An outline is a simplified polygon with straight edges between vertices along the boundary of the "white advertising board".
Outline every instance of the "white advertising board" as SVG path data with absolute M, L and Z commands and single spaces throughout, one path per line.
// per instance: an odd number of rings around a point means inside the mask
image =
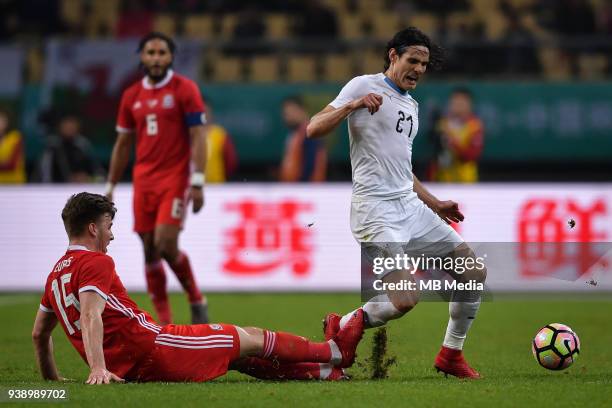
M 358 290 L 360 285 L 360 250 L 349 229 L 350 184 L 293 185 L 244 183 L 206 186 L 206 208 L 199 214 L 189 214 L 179 245 L 189 255 L 200 287 L 205 291 L 315 291 Z M 508 247 L 489 244 L 534 241 L 586 241 L 612 242 L 612 184 L 500 184 L 450 185 L 433 184 L 428 186 L 439 198 L 456 200 L 467 219 L 456 227 L 465 240 L 490 251 L 508 252 Z M 102 192 L 102 185 L 29 185 L 18 187 L 0 187 L 0 247 L 2 276 L 0 291 L 41 290 L 47 275 L 66 248 L 67 240 L 60 217 L 61 210 L 70 194 L 82 191 Z M 528 260 L 506 255 L 495 258 L 488 254 L 488 284 L 492 290 L 556 290 L 601 291 L 612 290 L 611 262 L 596 262 L 577 279 L 559 279 L 550 273 L 539 275 L 524 265 Z M 142 247 L 139 238 L 133 231 L 132 190 L 130 185 L 121 185 L 116 189 L 115 200 L 118 209 L 113 228 L 115 238 L 109 248 L 119 275 L 129 290 L 145 290 Z M 169 289 L 180 290 L 179 284 L 167 267 Z M 573 228 L 568 225 L 570 218 L 576 222 Z

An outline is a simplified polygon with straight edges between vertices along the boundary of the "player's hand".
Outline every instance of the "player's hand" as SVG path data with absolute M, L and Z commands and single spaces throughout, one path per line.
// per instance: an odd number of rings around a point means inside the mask
M 125 380 L 112 373 L 104 368 L 98 368 L 96 369 L 92 369 L 88 378 L 86 384 L 94 385 L 101 384 L 108 384 L 112 382 L 118 382 L 122 383 L 126 381 Z
M 203 187 L 196 187 L 192 186 L 190 189 L 190 198 L 193 204 L 193 213 L 198 213 L 203 207 L 205 203 L 204 196 L 204 191 Z
M 438 202 L 434 210 L 446 223 L 450 224 L 454 222 L 456 223 L 460 222 L 464 220 L 464 216 L 459 209 L 458 205 L 459 204 L 451 200 Z
M 374 93 L 370 93 L 362 97 L 355 100 L 351 103 L 351 109 L 355 110 L 363 108 L 367 108 L 371 115 L 378 111 L 383 102 L 382 96 Z

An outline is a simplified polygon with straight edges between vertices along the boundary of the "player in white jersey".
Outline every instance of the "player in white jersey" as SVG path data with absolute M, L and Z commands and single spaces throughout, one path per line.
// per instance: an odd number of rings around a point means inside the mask
M 464 221 L 456 202 L 439 200 L 427 190 L 413 174 L 411 161 L 413 141 L 418 131 L 418 103 L 407 93 L 415 87 L 428 67 L 441 63 L 441 50 L 421 31 L 411 27 L 397 33 L 387 45 L 384 72 L 378 74 L 358 76 L 347 83 L 336 98 L 326 107 L 312 118 L 307 129 L 307 137 L 321 137 L 334 130 L 344 119 L 348 119 L 353 186 L 351 209 L 351 229 L 356 240 L 366 247 L 378 243 L 400 243 L 389 253 L 389 246 L 385 247 L 386 253 L 392 256 L 400 252 L 434 257 L 475 258 L 474 253 L 448 223 Z M 471 290 L 460 293 L 454 291 L 449 304 L 450 317 L 442 347 L 435 360 L 435 367 L 440 371 L 463 378 L 480 378 L 479 373 L 468 365 L 462 355 L 463 344 L 480 304 L 481 290 Z M 362 307 L 366 327 L 378 327 L 409 312 L 418 303 L 418 291 L 388 291 L 372 298 Z M 475 265 L 461 273 L 457 270 L 447 272 L 458 281 L 483 283 L 486 277 L 486 267 Z M 334 313 L 327 316 L 324 323 L 326 337 L 333 336 L 350 318 L 352 312 L 342 317 Z M 406 280 L 413 281 L 411 273 L 406 269 L 391 271 L 383 276 L 383 283 L 395 283 Z

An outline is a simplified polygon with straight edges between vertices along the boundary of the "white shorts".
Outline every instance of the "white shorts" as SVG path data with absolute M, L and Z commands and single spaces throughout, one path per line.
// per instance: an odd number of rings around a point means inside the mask
M 377 201 L 352 202 L 350 220 L 353 236 L 360 243 L 400 243 L 404 253 L 408 253 L 414 256 L 446 256 L 464 241 L 459 234 L 419 199 L 416 193 L 412 192 L 407 195 L 396 199 Z

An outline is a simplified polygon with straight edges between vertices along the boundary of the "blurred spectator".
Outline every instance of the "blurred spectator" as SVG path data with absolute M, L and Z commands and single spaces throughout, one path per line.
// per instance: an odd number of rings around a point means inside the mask
M 265 37 L 266 33 L 266 26 L 258 9 L 254 6 L 250 6 L 240 13 L 234 29 L 233 35 L 234 39 L 259 39 Z
M 144 0 L 124 0 L 122 3 L 122 8 L 117 25 L 117 38 L 141 37 L 154 30 L 153 27 L 155 14 L 154 13 Z
M 585 0 L 558 0 L 554 2 L 554 10 L 555 28 L 558 33 L 568 36 L 579 35 L 591 35 L 596 33 L 596 24 L 594 11 L 589 1 Z
M 484 135 L 484 128 L 482 122 L 473 112 L 473 98 L 471 92 L 464 88 L 457 88 L 450 95 L 447 113 L 439 120 L 437 127 L 440 137 L 442 149 L 438 157 L 437 180 L 445 182 L 458 182 L 469 183 L 478 181 L 478 160 L 482 152 Z
M 429 127 L 425 136 L 430 148 L 424 151 L 429 150 L 429 155 L 422 158 L 428 163 L 425 175 L 427 181 L 437 181 L 438 159 L 444 149 L 443 149 L 439 126 L 443 113 L 441 108 L 433 101 L 428 107 L 429 112 L 427 114 L 427 122 L 434 125 Z
M 61 9 L 60 0 L 22 0 L 18 2 L 19 6 L 19 33 L 35 33 L 45 37 L 64 32 L 66 28 L 66 26 L 61 17 L 60 12 Z
M 212 108 L 209 100 L 205 101 L 207 122 L 206 128 L 207 138 L 207 161 L 205 173 L 207 183 L 221 183 L 227 181 L 237 169 L 238 165 L 238 157 L 231 137 L 227 130 L 222 126 L 214 122 Z
M 267 29 L 265 22 L 258 10 L 255 6 L 250 6 L 238 14 L 238 19 L 234 28 L 232 37 L 233 41 L 225 50 L 229 53 L 234 53 L 243 55 L 261 53 L 268 51 L 268 47 L 257 44 L 252 44 L 253 41 L 261 40 L 265 38 Z
M 324 143 L 321 139 L 312 139 L 306 138 L 306 130 L 309 120 L 309 116 L 305 109 L 303 101 L 300 97 L 293 96 L 285 99 L 282 105 L 282 113 L 284 122 L 291 132 L 287 137 L 285 150 L 280 171 L 280 180 L 287 182 L 323 181 L 326 179 L 327 159 L 327 154 Z
M 456 0 L 452 1 L 444 0 L 415 0 L 414 2 L 419 10 L 423 11 L 427 11 L 438 15 L 443 16 L 452 12 L 465 11 L 469 10 L 470 5 L 467 0 Z M 396 1 L 397 2 L 404 2 L 402 0 Z
M 11 39 L 17 36 L 23 37 L 25 35 L 51 36 L 65 31 L 66 25 L 60 15 L 60 4 L 59 0 L 0 0 L 0 40 L 6 40 Z
M 451 44 L 456 42 L 460 40 L 459 35 L 456 30 L 452 30 L 449 26 L 447 18 L 441 17 L 435 18 L 435 27 L 431 33 L 432 38 L 436 40 L 438 43 Z
M 561 41 L 563 51 L 568 59 L 571 71 L 573 75 L 577 75 L 579 71 L 579 64 L 578 59 L 581 52 L 593 51 L 593 47 L 588 45 L 588 42 L 581 41 L 576 44 L 576 37 L 594 35 L 596 32 L 596 23 L 594 11 L 590 3 L 586 0 L 559 0 L 554 3 L 553 13 L 554 23 L 553 28 L 556 32 L 573 41 Z
M 10 124 L 9 115 L 7 111 L 0 109 L 0 183 L 4 184 L 11 183 L 26 183 L 25 164 L 25 152 L 23 140 L 21 134 L 18 130 L 10 128 Z
M 539 72 L 539 65 L 536 53 L 536 44 L 534 36 L 523 24 L 518 13 L 507 13 L 508 26 L 503 34 L 501 39 L 505 45 L 505 68 L 507 73 L 532 73 Z
M 488 72 L 499 72 L 502 68 L 503 60 L 499 55 L 505 55 L 505 50 L 497 45 L 488 41 L 482 42 L 485 36 L 484 29 L 484 25 L 480 20 L 476 19 L 470 23 L 464 22 L 460 24 L 450 24 L 449 16 L 437 18 L 433 36 L 438 42 L 446 45 L 445 58 L 444 73 L 459 73 L 465 75 L 477 75 Z M 487 58 L 482 58 L 483 55 L 487 55 Z
M 601 9 L 597 12 L 599 23 L 599 27 L 600 31 L 604 34 L 612 34 L 612 0 L 607 0 L 603 5 L 602 3 Z
M 311 0 L 305 3 L 304 9 L 296 14 L 293 30 L 293 34 L 301 38 L 336 38 L 338 34 L 338 25 L 336 15 L 333 10 L 327 7 L 319 0 Z
M 384 5 L 387 10 L 400 15 L 405 18 L 409 21 L 410 17 L 411 16 L 418 12 L 419 7 L 414 4 L 414 2 L 408 2 L 404 0 L 386 0 Z
M 40 181 L 57 183 L 74 182 L 80 183 L 89 182 L 94 178 L 103 178 L 104 170 L 95 158 L 92 145 L 81 133 L 81 123 L 78 117 L 70 114 L 60 118 L 57 128 L 57 135 L 49 136 L 48 143 L 41 160 L 39 172 Z
M 211 6 L 215 6 L 221 0 L 209 0 L 205 1 L 197 0 L 148 0 L 147 4 L 158 13 L 177 13 L 183 15 L 189 15 L 212 11 Z
M 6 41 L 12 39 L 18 32 L 19 26 L 18 1 L 0 1 L 0 41 Z

